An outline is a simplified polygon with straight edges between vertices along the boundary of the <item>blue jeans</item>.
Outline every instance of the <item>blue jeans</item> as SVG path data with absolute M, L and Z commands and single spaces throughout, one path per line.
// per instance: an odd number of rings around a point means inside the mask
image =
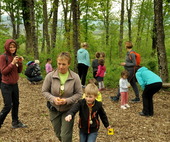
M 95 142 L 98 134 L 98 132 L 95 132 L 87 134 L 82 132 L 80 132 L 80 142 Z

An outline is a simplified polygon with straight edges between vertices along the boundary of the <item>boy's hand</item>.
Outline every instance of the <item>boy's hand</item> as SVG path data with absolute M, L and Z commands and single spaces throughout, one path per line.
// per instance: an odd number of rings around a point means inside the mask
M 72 120 L 72 115 L 69 115 L 65 117 L 65 121 L 70 122 L 71 118 Z
M 112 127 L 110 126 L 108 126 L 107 129 L 108 130 Z

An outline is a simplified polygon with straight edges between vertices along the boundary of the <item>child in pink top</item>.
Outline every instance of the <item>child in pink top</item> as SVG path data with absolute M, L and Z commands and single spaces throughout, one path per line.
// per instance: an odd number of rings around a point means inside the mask
M 104 59 L 99 59 L 99 62 L 97 63 L 99 63 L 97 72 L 96 76 L 97 78 L 96 79 L 98 82 L 99 90 L 104 90 L 105 89 L 104 82 L 104 78 L 106 70 L 106 67 L 104 65 Z
M 46 71 L 46 75 L 47 74 L 53 70 L 51 63 L 52 63 L 52 59 L 48 58 L 47 57 L 47 62 L 45 66 Z

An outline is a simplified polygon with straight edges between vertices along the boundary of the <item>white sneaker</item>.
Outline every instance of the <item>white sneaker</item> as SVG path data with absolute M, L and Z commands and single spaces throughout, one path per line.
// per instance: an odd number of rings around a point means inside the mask
M 125 107 L 129 108 L 131 107 L 127 104 L 125 104 Z
M 127 108 L 123 105 L 119 108 L 124 109 L 125 109 Z

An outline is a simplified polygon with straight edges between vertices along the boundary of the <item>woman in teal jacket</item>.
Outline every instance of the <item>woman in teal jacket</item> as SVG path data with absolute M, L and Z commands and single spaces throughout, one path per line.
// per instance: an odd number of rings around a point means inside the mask
M 143 101 L 143 111 L 139 113 L 142 116 L 153 116 L 154 113 L 153 108 L 153 95 L 161 89 L 162 85 L 162 79 L 157 75 L 153 72 L 148 69 L 149 68 L 144 67 L 140 67 L 137 71 L 136 74 L 136 78 L 141 87 L 143 91 L 142 95 Z

